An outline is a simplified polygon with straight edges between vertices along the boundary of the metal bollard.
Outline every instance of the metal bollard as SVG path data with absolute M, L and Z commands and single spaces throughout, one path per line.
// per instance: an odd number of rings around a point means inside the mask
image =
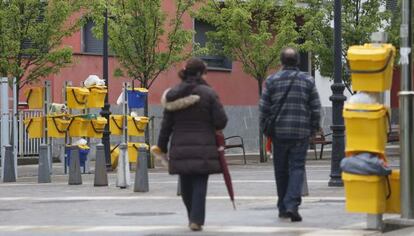
M 307 178 L 306 169 L 304 172 L 304 181 L 302 187 L 301 195 L 303 196 L 307 196 L 309 195 L 309 191 L 308 187 Z
M 81 185 L 82 183 L 81 170 L 80 166 L 79 147 L 75 145 L 71 147 L 70 157 L 69 174 L 69 180 L 68 184 L 71 185 Z
M 131 181 L 130 178 L 129 163 L 128 159 L 127 144 L 123 143 L 119 145 L 119 155 L 117 171 L 117 181 L 116 186 L 121 188 L 122 189 L 129 187 Z
M 182 195 L 181 186 L 181 178 L 179 175 L 177 182 L 177 196 L 181 196 Z
M 147 148 L 144 148 L 140 147 L 138 151 L 139 155 L 138 153 L 136 172 L 135 175 L 134 192 L 148 192 L 149 190 L 148 166 L 148 152 Z
M 41 144 L 39 147 L 39 155 L 38 174 L 38 183 L 51 183 L 51 177 L 49 161 L 48 156 L 48 146 L 44 144 Z
M 13 146 L 9 145 L 5 145 L 5 154 L 4 167 L 4 171 L 3 182 L 16 182 L 16 177 L 14 167 L 14 163 Z
M 108 186 L 108 180 L 106 168 L 105 153 L 103 144 L 98 144 L 96 147 L 96 152 L 95 171 L 94 182 L 94 186 Z

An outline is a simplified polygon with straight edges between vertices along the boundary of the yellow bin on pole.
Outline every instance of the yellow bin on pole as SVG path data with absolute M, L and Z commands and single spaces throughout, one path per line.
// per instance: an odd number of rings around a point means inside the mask
M 136 163 L 137 161 L 139 150 L 139 148 L 144 148 L 148 150 L 149 148 L 149 146 L 147 144 L 143 143 L 128 143 L 128 152 L 129 162 L 132 163 Z
M 26 118 L 24 121 L 25 127 L 26 125 L 26 131 L 30 139 L 33 138 L 42 138 L 43 136 L 44 127 L 43 122 L 43 117 L 32 117 L 30 118 Z
M 57 138 L 64 138 L 66 134 L 66 132 L 71 122 L 70 118 L 66 116 L 58 115 L 60 116 L 48 116 L 47 119 L 48 137 Z
M 343 114 L 346 130 L 346 152 L 371 152 L 385 154 L 385 148 L 387 140 L 387 132 L 389 128 L 389 120 L 388 110 L 383 104 L 345 104 Z
M 385 176 L 369 175 L 359 175 L 342 172 L 342 178 L 344 182 L 345 189 L 346 203 L 346 210 L 349 212 L 357 213 L 380 214 L 385 212 L 386 208 L 386 198 L 387 194 L 386 181 Z
M 123 115 L 111 115 L 110 118 L 110 129 L 111 135 L 122 135 L 123 129 Z
M 102 138 L 105 127 L 106 123 L 107 125 L 107 120 L 103 117 L 97 117 L 96 119 L 92 119 L 87 122 L 88 123 L 87 130 L 87 137 L 94 138 Z
M 85 118 L 82 117 L 84 116 L 73 116 L 69 128 L 69 136 L 72 137 L 87 137 L 88 133 L 88 126 L 89 120 Z
M 29 109 L 39 109 L 43 108 L 44 98 L 44 87 L 33 87 L 28 89 L 24 92 Z
M 85 105 L 89 108 L 102 108 L 104 105 L 105 97 L 107 93 L 107 87 L 105 86 L 91 86 L 93 87 L 89 87 L 90 94 L 87 101 L 87 105 Z
M 401 212 L 400 185 L 400 171 L 398 170 L 392 170 L 392 172 L 390 176 L 388 176 L 388 180 L 390 185 L 390 195 L 388 199 L 386 201 L 386 213 L 391 213 L 398 214 Z
M 382 44 L 378 46 L 371 44 L 365 44 L 362 46 L 351 46 L 348 50 L 347 56 L 351 72 L 352 86 L 354 90 L 359 91 L 382 92 L 391 88 L 394 63 L 396 52 L 395 47 L 390 44 Z
M 88 98 L 90 93 L 88 89 L 87 88 L 79 87 L 66 87 L 67 102 L 68 108 L 75 109 L 85 109 L 87 104 Z
M 149 123 L 149 121 L 148 117 L 136 117 L 128 116 L 128 120 L 127 124 L 128 134 L 130 136 L 143 136 L 148 123 Z

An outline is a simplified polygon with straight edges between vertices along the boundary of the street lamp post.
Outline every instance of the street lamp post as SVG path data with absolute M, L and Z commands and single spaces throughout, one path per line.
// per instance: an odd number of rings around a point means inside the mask
M 108 170 L 112 170 L 111 166 L 110 151 L 110 139 L 109 120 L 111 112 L 110 111 L 110 105 L 108 97 L 109 95 L 109 87 L 108 64 L 108 12 L 106 8 L 104 13 L 105 19 L 105 21 L 103 29 L 103 78 L 105 81 L 105 85 L 107 86 L 108 92 L 106 96 L 105 97 L 105 101 L 104 106 L 101 111 L 100 113 L 102 117 L 106 118 L 108 122 L 106 125 L 103 133 L 102 142 L 104 146 L 106 166 Z
M 411 22 L 412 0 L 403 0 L 401 5 L 402 15 L 402 22 L 400 30 L 401 45 L 400 52 L 401 76 L 401 90 L 399 94 L 400 118 L 400 137 L 401 143 L 400 147 L 401 151 L 400 162 L 401 180 L 400 178 L 401 190 L 401 218 L 406 219 L 414 219 L 414 167 L 414 124 L 413 120 L 414 112 L 414 95 L 412 77 L 412 56 L 411 52 L 412 42 L 412 27 Z
M 345 128 L 342 113 L 344 102 L 346 98 L 343 94 L 345 87 L 342 81 L 342 47 L 341 24 L 341 0 L 335 0 L 334 4 L 334 83 L 331 87 L 333 94 L 330 98 L 332 102 L 332 119 L 333 123 L 331 127 L 333 134 L 331 168 L 330 179 L 328 185 L 335 187 L 340 187 L 344 185 L 341 178 L 340 162 L 344 156 L 345 145 L 344 144 L 344 132 Z

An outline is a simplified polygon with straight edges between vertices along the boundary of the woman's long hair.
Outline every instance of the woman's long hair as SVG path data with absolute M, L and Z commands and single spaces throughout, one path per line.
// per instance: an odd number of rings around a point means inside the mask
M 189 60 L 188 60 L 184 69 L 181 69 L 178 74 L 178 75 L 183 81 L 194 80 L 201 80 L 203 75 L 206 74 L 207 70 L 207 66 L 206 66 L 205 62 L 198 58 L 193 58 Z

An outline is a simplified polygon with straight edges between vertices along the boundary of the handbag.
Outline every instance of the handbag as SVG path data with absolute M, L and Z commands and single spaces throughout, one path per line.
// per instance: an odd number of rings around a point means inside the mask
M 279 100 L 279 104 L 278 109 L 266 119 L 265 119 L 263 123 L 262 130 L 265 136 L 268 137 L 272 137 L 273 135 L 273 131 L 275 124 L 276 119 L 279 115 L 280 111 L 284 104 L 288 94 L 290 91 L 295 78 L 296 78 L 299 72 L 298 70 L 293 77 L 294 78 L 290 79 L 290 83 L 288 88 L 285 92 L 281 99 Z M 274 104 L 277 105 L 278 105 L 278 104 Z

